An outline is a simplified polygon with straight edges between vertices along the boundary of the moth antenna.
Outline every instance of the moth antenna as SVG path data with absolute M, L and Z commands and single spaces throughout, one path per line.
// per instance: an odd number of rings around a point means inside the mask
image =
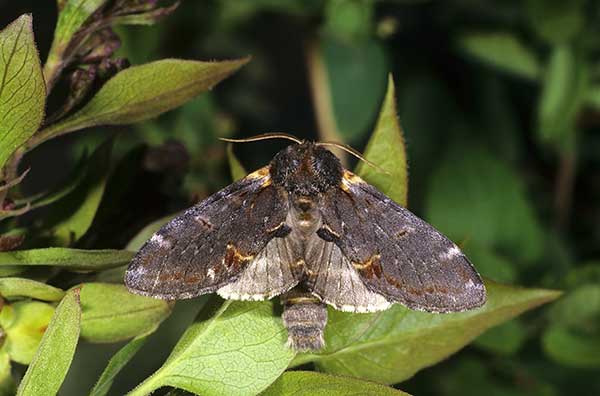
M 228 142 L 238 143 L 251 142 L 270 139 L 275 139 L 279 138 L 293 141 L 298 144 L 302 144 L 302 141 L 294 136 L 289 134 L 280 132 L 274 133 L 268 133 L 257 135 L 247 138 L 239 139 L 223 138 L 219 138 L 220 140 Z
M 388 175 L 392 175 L 388 171 L 382 168 L 381 167 L 365 158 L 363 155 L 353 148 L 345 144 L 334 142 L 327 141 L 325 142 L 317 142 L 316 145 L 327 146 L 331 146 L 336 147 L 345 151 L 352 155 L 360 160 L 364 161 L 365 163 L 378 171 Z

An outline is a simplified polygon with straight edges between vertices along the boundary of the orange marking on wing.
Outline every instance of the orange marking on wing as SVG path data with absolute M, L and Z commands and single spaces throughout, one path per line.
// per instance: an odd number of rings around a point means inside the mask
M 368 280 L 374 277 L 380 278 L 382 274 L 382 269 L 380 261 L 380 254 L 375 254 L 370 257 L 365 261 L 361 263 L 353 263 L 354 268 L 361 272 Z
M 240 252 L 233 244 L 229 243 L 227 246 L 226 252 L 223 261 L 224 266 L 229 270 L 237 271 L 242 268 L 242 266 L 246 264 L 253 259 L 254 259 L 254 255 L 246 255 Z

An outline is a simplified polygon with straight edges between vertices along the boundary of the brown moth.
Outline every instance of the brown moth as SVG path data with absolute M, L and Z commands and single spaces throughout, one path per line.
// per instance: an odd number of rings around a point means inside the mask
M 281 134 L 267 137 L 285 137 L 296 142 L 279 152 L 269 164 L 209 197 L 166 224 L 147 241 L 130 263 L 125 278 L 125 284 L 131 292 L 162 299 L 184 299 L 215 292 L 224 298 L 236 300 L 267 300 L 279 295 L 284 306 L 283 320 L 288 332 L 288 344 L 298 351 L 319 350 L 324 346 L 323 334 L 327 319 L 326 305 L 348 312 L 372 312 L 384 310 L 396 302 L 413 309 L 441 313 L 462 311 L 482 306 L 486 300 L 485 287 L 479 275 L 458 247 L 434 228 L 343 167 L 337 157 L 320 143 L 312 143 Z

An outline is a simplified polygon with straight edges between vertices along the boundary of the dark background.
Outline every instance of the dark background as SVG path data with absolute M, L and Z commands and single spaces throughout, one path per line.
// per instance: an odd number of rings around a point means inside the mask
M 80 241 L 80 248 L 120 248 L 147 223 L 187 206 L 230 182 L 224 145 L 217 136 L 243 137 L 280 130 L 306 139 L 320 139 L 333 131 L 319 129 L 311 94 L 330 89 L 337 126 L 337 139 L 363 150 L 385 92 L 387 74 L 392 72 L 396 85 L 399 114 L 407 145 L 410 177 L 409 207 L 461 244 L 483 276 L 506 283 L 566 290 L 565 296 L 554 305 L 540 309 L 489 331 L 460 353 L 397 386 L 414 395 L 600 395 L 600 205 L 600 78 L 599 1 L 485 1 L 481 0 L 329 1 L 314 0 L 186 1 L 172 15 L 154 26 L 118 28 L 123 44 L 119 54 L 136 64 L 169 57 L 209 60 L 253 56 L 252 62 L 212 91 L 155 120 L 131 127 L 97 128 L 51 141 L 27 156 L 24 165 L 33 167 L 25 187 L 35 192 L 54 185 L 68 175 L 82 151 L 96 146 L 109 135 L 117 135 L 114 157 L 115 170 L 91 234 Z M 160 365 L 201 304 L 198 300 L 178 304 L 177 310 L 128 368 L 129 377 L 117 379 L 113 392 L 123 394 Z M 49 0 L 0 1 L 0 27 L 26 12 L 33 14 L 36 39 L 42 60 L 50 47 L 56 16 L 55 2 Z M 81 343 L 62 394 L 84 394 L 91 386 L 118 345 L 94 345 Z M 286 143 L 281 140 L 236 145 L 234 151 L 248 171 L 263 165 Z M 323 62 L 329 84 L 325 87 L 310 84 L 310 59 Z M 574 77 L 578 70 L 585 70 L 586 82 L 577 89 Z M 554 57 L 558 50 L 566 50 L 571 56 L 559 61 Z M 533 62 L 534 72 L 521 72 Z M 52 99 L 59 102 L 59 88 Z

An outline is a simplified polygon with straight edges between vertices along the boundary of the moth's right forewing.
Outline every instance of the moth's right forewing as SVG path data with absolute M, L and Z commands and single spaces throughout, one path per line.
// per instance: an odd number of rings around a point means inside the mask
M 270 176 L 268 166 L 221 190 L 168 223 L 152 236 L 134 257 L 126 272 L 125 283 L 129 290 L 135 293 L 165 299 L 175 299 L 190 298 L 215 291 L 221 287 L 236 280 L 240 274 L 272 238 L 268 231 L 276 227 L 284 221 L 287 213 L 287 201 L 280 190 L 270 184 Z

